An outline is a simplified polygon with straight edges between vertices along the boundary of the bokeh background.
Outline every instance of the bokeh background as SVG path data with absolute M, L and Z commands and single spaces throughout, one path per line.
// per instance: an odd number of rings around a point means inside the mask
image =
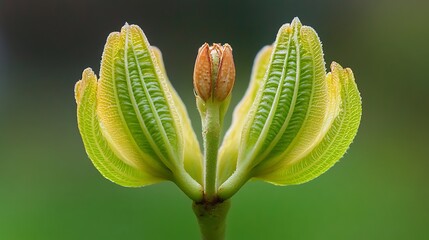
M 234 198 L 228 220 L 227 239 L 428 239 L 429 217 L 429 126 L 429 73 L 429 1 L 403 0 L 318 1 L 306 0 L 284 1 L 96 1 L 36 1 L 0 0 L 0 239 L 199 239 L 199 230 L 191 209 L 191 201 L 170 182 L 138 189 L 123 188 L 103 179 L 87 158 L 77 129 L 73 88 L 83 69 L 90 65 L 97 73 L 104 44 L 108 33 L 119 30 L 126 21 L 142 26 L 151 43 L 162 49 L 169 77 L 187 105 L 197 133 L 200 129 L 191 83 L 193 66 L 198 47 L 205 42 L 228 42 L 233 46 L 237 72 L 232 107 L 238 102 L 247 86 L 254 57 L 260 48 L 273 42 L 279 27 L 297 15 L 304 24 L 315 27 L 323 43 L 327 66 L 333 60 L 353 69 L 363 98 L 363 115 L 359 133 L 345 157 L 332 169 L 314 181 L 299 186 L 277 187 L 261 182 L 249 182 Z

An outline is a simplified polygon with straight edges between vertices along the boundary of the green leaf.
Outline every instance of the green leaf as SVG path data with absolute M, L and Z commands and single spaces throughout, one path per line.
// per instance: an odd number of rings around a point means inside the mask
M 236 107 L 233 114 L 233 121 L 224 138 L 221 146 L 219 150 L 218 174 L 218 184 L 222 183 L 235 171 L 237 162 L 238 152 L 238 146 L 240 145 L 241 135 L 245 122 L 243 120 L 247 115 L 253 103 L 258 91 L 263 83 L 262 82 L 266 72 L 272 50 L 272 46 L 266 46 L 260 50 L 255 59 L 249 86 L 243 98 Z
M 125 24 L 120 33 L 116 32 L 109 35 L 102 57 L 100 75 L 100 80 L 93 84 L 97 86 L 94 92 L 95 113 L 102 136 L 111 149 L 116 155 L 112 160 L 106 155 L 104 159 L 97 160 L 100 166 L 104 161 L 122 161 L 126 165 L 138 170 L 155 178 L 152 182 L 163 180 L 170 180 L 174 182 L 194 201 L 198 201 L 202 198 L 201 181 L 201 154 L 198 143 L 183 104 L 166 77 L 161 55 L 159 51 L 150 46 L 143 32 L 138 26 Z M 82 119 L 91 118 L 90 113 L 82 112 L 80 118 Z M 94 147 L 89 143 L 85 145 L 87 150 Z M 146 182 L 148 178 L 144 175 L 140 181 Z M 103 175 L 108 176 L 103 169 L 98 168 Z
M 307 149 L 299 154 L 290 159 L 286 159 L 264 172 L 259 173 L 256 177 L 272 183 L 281 185 L 300 184 L 311 180 L 319 176 L 331 167 L 343 156 L 356 135 L 360 123 L 362 108 L 360 95 L 351 69 L 344 69 L 338 64 L 334 62 L 331 66 L 332 73 L 329 73 L 326 78 L 328 84 L 329 94 L 329 101 L 327 114 L 324 121 L 324 125 L 319 135 Z
M 111 142 L 124 152 L 126 156 L 134 162 L 145 161 L 154 168 L 162 170 L 166 168 L 172 171 L 183 166 L 183 138 L 179 115 L 174 107 L 174 101 L 164 75 L 157 63 L 155 55 L 151 50 L 148 42 L 141 29 L 134 25 L 125 25 L 119 33 L 111 33 L 106 44 L 101 65 L 100 82 L 100 87 L 97 98 L 99 106 L 97 110 L 106 132 L 111 136 Z
M 350 69 L 343 70 L 336 62 L 331 65 L 332 72 L 326 76 L 321 43 L 315 31 L 311 27 L 303 26 L 296 17 L 291 24 L 284 24 L 278 32 L 276 40 L 272 46 L 271 55 L 265 67 L 255 64 L 255 68 L 261 67 L 259 71 L 266 72 L 260 79 L 260 87 L 256 94 L 251 97 L 245 97 L 243 101 L 247 104 L 237 108 L 232 127 L 227 134 L 221 149 L 221 157 L 220 161 L 223 173 L 218 173 L 223 182 L 218 189 L 218 194 L 221 199 L 227 199 L 234 195 L 248 179 L 255 178 L 279 185 L 298 184 L 311 180 L 326 171 L 338 161 L 352 142 L 360 122 L 361 110 L 360 96 Z M 231 147 L 239 144 L 238 152 Z
M 295 103 L 293 112 L 288 114 L 291 116 L 287 127 L 283 126 L 285 130 L 281 136 L 277 135 L 278 142 L 272 144 L 267 148 L 262 156 L 263 160 L 257 167 L 256 172 L 271 167 L 279 162 L 287 161 L 288 159 L 292 159 L 299 155 L 308 148 L 308 146 L 313 144 L 323 127 L 324 123 L 324 119 L 327 114 L 328 98 L 328 89 L 325 77 L 326 75 L 321 43 L 316 33 L 311 27 L 303 26 L 300 30 L 301 60 L 297 65 L 303 66 L 298 71 L 296 82 L 303 85 L 297 91 L 297 99 Z
M 95 75 L 92 70 L 88 68 L 83 72 L 82 79 L 76 83 L 75 90 L 75 95 L 77 106 L 78 125 L 87 154 L 95 166 L 104 177 L 120 185 L 130 187 L 135 187 L 142 186 L 159 182 L 166 179 L 164 177 L 156 175 L 156 171 L 147 166 L 141 165 L 127 164 L 128 160 L 118 151 L 114 149 L 103 134 L 98 117 L 96 113 L 97 103 L 96 97 L 97 91 L 97 80 Z
M 185 106 L 178 94 L 173 87 L 171 83 L 168 79 L 163 60 L 161 51 L 157 47 L 152 46 L 151 48 L 156 58 L 158 64 L 164 76 L 170 93 L 179 116 L 182 127 L 184 139 L 184 166 L 187 172 L 198 182 L 202 185 L 202 160 L 203 158 L 198 140 L 192 127 L 190 118 L 189 117 Z
M 239 164 L 245 165 L 252 168 L 258 165 L 269 166 L 282 159 L 285 154 L 292 149 L 296 149 L 296 145 L 300 146 L 305 145 L 317 134 L 322 125 L 325 112 L 327 88 L 324 79 L 325 71 L 320 42 L 315 32 L 311 28 L 304 26 L 304 28 L 296 17 L 291 25 L 287 24 L 280 28 L 262 86 L 255 100 L 243 131 L 243 140 L 239 155 Z

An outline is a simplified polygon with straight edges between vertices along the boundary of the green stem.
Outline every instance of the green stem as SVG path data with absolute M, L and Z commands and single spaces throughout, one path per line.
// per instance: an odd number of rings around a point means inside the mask
M 249 179 L 249 176 L 251 176 L 251 172 L 245 167 L 236 170 L 222 185 L 218 188 L 217 195 L 219 199 L 224 200 L 231 198 Z
M 204 150 L 204 192 L 206 201 L 211 202 L 215 200 L 216 194 L 216 183 L 217 161 L 218 151 L 220 139 L 221 122 L 219 112 L 219 105 L 207 102 L 206 107 L 206 111 L 205 118 L 203 121 L 203 128 Z
M 203 196 L 202 192 L 203 193 L 201 185 L 195 180 L 183 169 L 179 168 L 176 172 L 175 176 L 174 177 L 174 181 L 179 188 L 189 197 L 194 201 L 198 201 L 196 202 L 202 201 Z
M 193 203 L 193 209 L 198 221 L 200 228 L 202 236 L 202 240 L 221 240 L 225 239 L 225 235 L 226 221 L 227 214 L 230 207 L 230 201 L 224 201 L 226 202 L 209 203 L 203 202 L 205 203 Z

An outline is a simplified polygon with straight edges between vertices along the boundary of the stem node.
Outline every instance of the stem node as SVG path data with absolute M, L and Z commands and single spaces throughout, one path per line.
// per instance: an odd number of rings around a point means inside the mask
M 197 218 L 200 228 L 202 236 L 202 240 L 224 240 L 225 238 L 226 219 L 228 211 L 231 205 L 229 200 L 222 202 L 213 202 L 215 203 L 203 202 L 199 203 L 195 202 L 193 204 L 193 210 Z

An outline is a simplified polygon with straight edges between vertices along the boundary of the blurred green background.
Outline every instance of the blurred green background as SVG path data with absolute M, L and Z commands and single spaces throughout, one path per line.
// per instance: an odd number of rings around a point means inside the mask
M 363 115 L 359 133 L 345 157 L 333 168 L 316 180 L 300 186 L 277 187 L 261 182 L 250 182 L 234 197 L 228 220 L 227 239 L 428 239 L 429 215 L 429 127 L 428 62 L 429 56 L 429 2 L 418 0 L 313 1 L 309 0 L 283 1 L 166 1 L 24 1 L 2 0 L 0 4 L 0 239 L 199 239 L 199 231 L 191 209 L 191 201 L 170 182 L 138 189 L 122 188 L 102 178 L 87 158 L 77 129 L 73 88 L 83 69 L 89 66 L 98 72 L 103 47 L 108 33 L 119 30 L 126 21 L 142 26 L 151 43 L 162 49 L 169 77 L 187 105 L 197 133 L 200 129 L 192 88 L 192 70 L 198 47 L 205 42 L 228 42 L 233 46 L 237 72 L 232 107 L 239 101 L 247 86 L 254 56 L 262 46 L 272 43 L 279 27 L 297 15 L 304 24 L 315 28 L 323 43 L 327 65 L 334 60 L 354 71 L 363 99 Z

